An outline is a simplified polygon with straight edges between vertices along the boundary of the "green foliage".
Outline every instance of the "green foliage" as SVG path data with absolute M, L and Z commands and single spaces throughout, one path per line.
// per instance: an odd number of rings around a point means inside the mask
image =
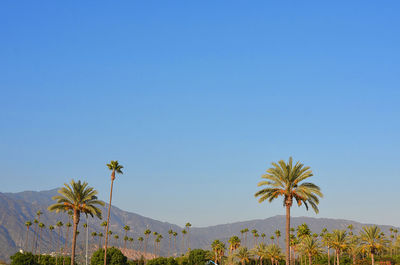
M 37 260 L 33 254 L 29 252 L 25 253 L 16 252 L 13 256 L 10 257 L 11 261 L 11 265 L 39 265 L 37 262 Z
M 107 264 L 110 265 L 128 265 L 127 258 L 119 249 L 113 247 L 107 249 Z M 91 265 L 103 265 L 104 263 L 104 249 L 100 249 L 93 253 L 91 260 Z
M 163 257 L 159 257 L 151 260 L 147 262 L 147 265 L 178 265 L 178 263 L 175 259 L 171 257 L 167 258 Z
M 201 249 L 195 249 L 190 251 L 188 259 L 188 265 L 205 265 L 205 263 L 209 260 L 207 259 L 208 251 Z

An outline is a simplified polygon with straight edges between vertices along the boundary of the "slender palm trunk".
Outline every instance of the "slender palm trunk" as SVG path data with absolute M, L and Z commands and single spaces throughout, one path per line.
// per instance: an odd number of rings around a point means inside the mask
M 290 205 L 287 201 L 286 206 L 286 265 L 290 265 L 290 257 L 289 253 L 290 243 L 290 211 L 291 203 Z
M 328 246 L 328 253 L 327 251 L 328 257 L 328 265 L 330 265 L 330 249 Z
M 59 255 L 56 255 L 56 265 L 58 265 L 58 256 L 61 255 L 61 249 L 59 247 L 59 243 L 61 240 L 61 227 L 59 227 L 59 240 L 57 242 L 57 251 L 59 251 Z
M 109 222 L 110 217 L 111 203 L 112 199 L 113 183 L 115 178 L 115 174 L 113 170 L 112 175 L 111 183 L 110 194 L 110 198 L 108 211 L 107 220 L 106 232 L 105 237 L 106 235 L 105 242 L 105 248 L 104 261 L 104 265 L 108 264 L 107 263 L 107 248 L 108 240 Z
M 340 265 L 340 254 L 339 250 L 336 250 L 336 260 L 337 258 L 336 264 L 339 265 Z
M 374 265 L 375 262 L 374 255 L 375 254 L 371 253 L 371 265 Z
M 312 258 L 311 254 L 308 255 L 309 261 L 309 265 L 312 265 Z
M 34 235 L 33 236 L 32 247 L 32 251 L 31 251 L 33 255 L 34 253 L 35 241 L 36 235 L 37 223 L 35 223 L 34 230 L 33 231 Z
M 69 226 L 67 226 L 66 237 L 64 249 L 63 256 L 63 265 L 65 265 L 65 259 L 67 248 L 68 239 L 69 233 Z
M 168 253 L 168 258 L 170 255 L 171 241 L 171 234 L 169 237 Z
M 41 227 L 39 231 L 38 242 L 38 248 L 39 256 L 38 261 L 40 258 L 41 252 L 40 248 L 41 238 L 42 229 Z
M 184 234 L 182 234 L 182 254 L 184 254 Z
M 29 230 L 29 226 L 27 226 L 26 238 L 25 245 L 25 251 L 27 251 L 28 247 L 28 242 Z
M 80 219 L 79 213 L 76 210 L 74 214 L 74 219 L 73 224 L 74 222 L 73 229 L 73 235 L 71 249 L 71 265 L 74 265 L 75 254 L 76 242 L 77 233 L 77 229 Z

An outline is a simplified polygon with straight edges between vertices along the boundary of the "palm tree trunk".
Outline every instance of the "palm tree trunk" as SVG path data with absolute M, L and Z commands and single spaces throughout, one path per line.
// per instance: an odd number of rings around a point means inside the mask
M 311 254 L 308 255 L 309 261 L 309 265 L 312 265 L 312 258 Z
M 59 247 L 59 243 L 61 240 L 61 226 L 59 226 L 59 240 L 57 242 L 57 251 L 59 251 L 59 255 L 61 255 L 61 249 Z M 58 256 L 56 253 L 56 265 L 58 265 Z
M 339 265 L 340 265 L 340 261 L 339 257 L 340 255 L 338 254 L 340 254 L 338 250 L 336 250 L 336 258 L 337 260 L 336 264 Z
M 76 210 L 74 213 L 74 218 L 73 235 L 71 249 L 71 265 L 74 265 L 75 251 L 76 244 L 77 230 L 78 225 L 80 218 L 79 214 Z
M 27 251 L 28 247 L 28 241 L 29 231 L 29 227 L 27 226 L 26 238 L 25 245 L 25 251 Z
M 290 258 L 289 254 L 290 242 L 290 205 L 287 201 L 286 206 L 286 265 L 290 265 Z
M 37 259 L 40 259 L 41 252 L 40 248 L 41 238 L 42 228 L 40 228 L 39 233 L 38 242 L 38 246 L 39 258 Z
M 33 255 L 34 253 L 34 248 L 35 244 L 36 232 L 37 223 L 36 222 L 34 227 L 33 234 L 34 232 L 32 246 L 32 251 L 31 251 Z
M 371 253 L 371 265 L 374 265 L 375 262 L 374 255 L 375 254 Z
M 328 257 L 328 265 L 330 265 L 330 249 L 328 246 L 328 253 L 327 251 Z
M 113 183 L 115 176 L 114 178 L 115 174 L 113 170 L 111 182 L 110 194 L 110 198 L 108 212 L 107 219 L 106 232 L 105 237 L 106 235 L 105 242 L 105 248 L 104 261 L 104 265 L 108 264 L 107 263 L 107 251 L 108 237 L 110 213 L 111 207 L 112 195 L 113 187 Z

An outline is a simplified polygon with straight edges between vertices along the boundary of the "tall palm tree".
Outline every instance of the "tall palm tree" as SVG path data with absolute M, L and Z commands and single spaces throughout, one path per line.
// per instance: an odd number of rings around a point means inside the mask
M 265 244 L 265 240 L 266 234 L 264 233 L 261 234 L 262 240 Z
M 101 210 L 97 206 L 99 205 L 104 206 L 104 202 L 97 200 L 97 191 L 93 188 L 88 186 L 87 182 L 82 182 L 80 181 L 76 182 L 73 180 L 69 184 L 71 185 L 66 184 L 57 192 L 61 195 L 54 196 L 52 199 L 57 201 L 54 205 L 49 206 L 48 210 L 57 212 L 70 210 L 73 211 L 73 236 L 71 250 L 71 265 L 74 265 L 75 255 L 76 240 L 77 234 L 77 229 L 80 219 L 81 213 L 90 215 L 92 217 L 96 216 L 101 219 Z
M 245 244 L 243 244 L 247 247 L 248 247 L 247 240 L 247 234 L 249 231 L 248 227 L 247 229 L 246 227 L 244 230 L 243 228 L 245 239 Z
M 132 246 L 131 249 L 134 249 L 134 239 L 131 237 L 129 237 L 128 240 L 131 244 L 132 242 Z
M 174 248 L 176 254 L 177 252 L 177 250 L 176 239 L 178 235 L 179 234 L 175 231 L 173 232 L 174 242 Z
M 249 259 L 251 255 L 247 248 L 245 247 L 240 247 L 236 253 L 235 252 L 235 256 L 239 259 L 242 264 L 243 265 L 245 265 L 246 262 L 249 262 Z
M 93 241 L 97 240 L 95 239 L 98 235 L 97 232 L 92 232 L 91 234 Z M 99 243 L 99 247 L 100 249 L 100 245 Z
M 144 232 L 145 237 L 144 246 L 144 253 L 146 256 L 147 252 L 147 246 L 149 237 L 151 233 L 151 230 L 150 229 L 146 229 Z M 145 261 L 147 260 L 145 257 Z
M 108 164 L 107 165 L 108 169 L 112 171 L 111 175 L 111 179 L 110 198 L 108 207 L 107 222 L 105 237 L 105 242 L 104 265 L 108 264 L 107 263 L 107 253 L 108 235 L 110 218 L 110 214 L 112 198 L 113 187 L 113 183 L 115 179 L 115 174 L 123 174 L 122 170 L 123 168 L 124 167 L 117 162 L 119 161 L 112 161 Z
M 276 241 L 277 241 L 276 243 L 279 247 L 279 239 L 281 236 L 281 232 L 278 228 L 275 232 L 276 237 Z
M 278 265 L 278 262 L 284 257 L 282 253 L 281 249 L 278 245 L 274 244 L 271 244 L 270 246 L 269 244 L 266 250 L 266 257 L 270 259 L 272 265 Z
M 376 226 L 364 226 L 361 231 L 360 234 L 361 246 L 364 251 L 370 254 L 371 258 L 371 264 L 374 265 L 375 261 L 375 254 L 376 254 L 381 250 L 387 247 L 388 241 L 389 240 L 385 239 L 381 232 L 380 228 Z
M 349 240 L 347 246 L 346 251 L 352 259 L 353 265 L 356 265 L 356 259 L 357 255 L 361 252 L 360 242 L 359 237 L 355 236 L 351 236 Z
M 144 238 L 142 237 L 138 237 L 138 239 L 137 239 L 139 242 L 141 246 L 140 247 L 140 251 L 143 251 L 143 246 L 144 248 L 143 244 Z
M 251 230 L 252 235 L 253 233 L 253 241 L 254 245 L 253 243 L 254 247 L 256 247 L 256 236 L 255 236 L 257 232 L 256 228 L 255 230 L 254 228 L 253 230 Z
M 99 250 L 101 248 L 102 244 L 101 243 L 103 235 L 104 236 L 102 232 L 100 232 L 96 235 L 99 237 Z
M 124 249 L 126 249 L 126 242 L 129 238 L 127 236 L 128 231 L 130 231 L 130 226 L 126 225 L 123 227 L 124 232 L 125 230 L 124 243 Z M 126 238 L 128 239 L 125 239 Z
M 36 240 L 37 228 L 39 221 L 36 219 L 34 219 L 34 228 L 33 233 L 34 233 L 33 237 L 32 246 L 32 254 L 36 254 L 34 253 Z
M 25 225 L 27 228 L 26 234 L 25 247 L 25 251 L 27 251 L 28 247 L 28 242 L 29 230 L 32 225 L 32 222 L 31 221 L 27 221 L 26 220 Z
M 59 231 L 58 232 L 57 248 L 57 251 L 59 251 L 59 253 L 60 254 L 56 255 L 56 265 L 58 264 L 58 256 L 61 255 L 61 247 L 60 249 L 59 245 L 61 241 L 61 231 L 63 224 L 64 226 L 63 222 L 59 221 L 56 223 L 56 227 L 57 226 Z
M 312 265 L 312 259 L 313 257 L 321 254 L 322 253 L 322 249 L 320 245 L 318 240 L 316 238 L 309 236 L 303 239 L 301 243 L 301 250 L 304 254 L 308 256 L 309 261 L 309 265 Z
M 56 228 L 52 225 L 51 225 L 47 228 L 49 228 L 50 234 L 50 240 L 51 244 L 50 244 L 52 247 L 53 243 L 53 230 Z
M 272 201 L 280 196 L 284 197 L 283 203 L 286 208 L 286 265 L 290 265 L 290 210 L 293 204 L 294 198 L 299 206 L 304 204 L 307 210 L 309 204 L 317 214 L 319 211 L 317 206 L 319 202 L 319 197 L 323 196 L 318 186 L 309 182 L 302 182 L 313 175 L 309 167 L 305 166 L 299 162 L 293 165 L 293 160 L 290 156 L 288 163 L 282 160 L 277 163 L 272 163 L 273 167 L 268 169 L 266 174 L 261 177 L 265 180 L 258 183 L 258 186 L 268 186 L 255 193 L 255 197 L 259 197 L 259 203 L 266 201 L 264 200 Z
M 182 253 L 185 253 L 184 246 L 185 236 L 187 233 L 188 232 L 184 229 L 180 232 L 182 232 Z
M 45 228 L 45 224 L 41 222 L 40 222 L 38 226 L 39 226 L 39 235 L 38 240 L 38 244 L 39 260 L 40 258 L 41 253 L 40 246 L 42 235 L 42 230 Z
M 192 226 L 190 222 L 187 222 L 185 225 L 185 226 L 187 230 L 188 235 L 187 240 L 187 248 L 189 251 L 190 247 L 190 227 Z
M 229 249 L 230 253 L 231 253 L 237 249 L 238 248 L 239 248 L 241 241 L 238 236 L 233 236 L 228 240 L 229 244 Z
M 115 243 L 114 242 L 115 247 L 119 248 L 118 247 L 118 243 L 119 235 L 117 234 L 114 235 Z
M 336 265 L 340 265 L 340 256 L 343 251 L 347 248 L 348 241 L 347 232 L 344 230 L 333 230 L 332 233 L 331 240 L 331 244 L 334 249 L 335 249 L 336 255 Z
M 155 257 L 156 255 L 156 240 L 158 233 L 159 232 L 154 231 L 156 232 L 153 232 L 154 239 L 153 246 L 153 253 Z
M 170 256 L 171 242 L 173 231 L 174 230 L 170 229 L 168 231 L 169 238 L 168 251 L 168 258 Z
M 323 233 L 322 237 L 322 241 L 323 245 L 327 248 L 328 261 L 328 265 L 330 265 L 330 249 L 332 246 L 331 239 L 332 235 L 330 233 L 324 232 Z
M 38 210 L 36 214 L 37 216 L 37 221 L 35 223 L 35 239 L 34 237 L 35 242 L 34 245 L 35 253 L 36 255 L 37 246 L 38 236 L 39 234 L 37 228 L 38 230 L 38 226 L 40 222 L 40 217 L 43 213 L 39 210 L 39 212 Z

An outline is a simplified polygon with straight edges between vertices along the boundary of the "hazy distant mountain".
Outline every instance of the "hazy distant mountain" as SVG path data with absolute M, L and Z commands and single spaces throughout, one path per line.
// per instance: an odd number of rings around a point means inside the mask
M 26 228 L 24 224 L 28 220 L 33 221 L 36 217 L 36 212 L 40 209 L 43 213 L 40 220 L 47 226 L 42 235 L 42 252 L 49 252 L 54 251 L 58 237 L 58 232 L 56 228 L 51 235 L 47 227 L 61 220 L 64 224 L 68 222 L 67 214 L 57 214 L 48 212 L 47 208 L 52 202 L 51 197 L 57 193 L 57 189 L 53 190 L 37 192 L 31 191 L 16 193 L 0 193 L 0 259 L 6 260 L 19 249 L 24 247 L 26 235 Z M 269 238 L 277 228 L 283 233 L 279 243 L 283 246 L 284 236 L 285 216 L 281 215 L 261 220 L 255 220 L 225 224 L 201 228 L 191 227 L 190 232 L 191 248 L 208 248 L 213 240 L 217 238 L 226 242 L 230 236 L 235 235 L 241 236 L 240 231 L 244 228 L 255 229 L 260 233 L 266 233 L 265 241 L 270 242 Z M 152 231 L 156 231 L 164 236 L 161 245 L 161 254 L 167 255 L 168 247 L 168 230 L 171 229 L 179 233 L 176 243 L 178 253 L 182 247 L 181 232 L 183 228 L 166 222 L 162 222 L 121 210 L 113 205 L 111 213 L 111 223 L 110 230 L 119 235 L 119 246 L 123 246 L 124 233 L 122 229 L 123 225 L 128 225 L 132 228 L 128 235 L 134 238 L 134 249 L 139 250 L 138 236 L 143 236 L 143 231 L 148 228 Z M 292 222 L 292 227 L 296 227 L 303 223 L 307 223 L 313 232 L 319 233 L 325 227 L 329 230 L 346 228 L 351 223 L 357 232 L 364 224 L 353 221 L 336 219 L 299 217 L 293 217 Z M 104 230 L 100 226 L 101 220 L 89 218 L 89 241 L 92 249 L 96 247 L 99 239 L 93 240 L 90 233 L 94 231 L 100 232 Z M 78 254 L 83 253 L 84 239 L 84 230 L 82 226 L 86 218 L 82 216 L 81 223 L 78 229 L 81 232 L 78 239 Z M 28 250 L 32 249 L 34 225 L 29 231 Z M 148 245 L 148 252 L 153 252 L 153 236 L 151 236 Z M 253 236 L 248 232 L 247 240 L 249 245 L 253 245 Z M 380 226 L 386 234 L 392 226 Z M 63 243 L 66 230 L 64 226 L 61 239 Z M 115 244 L 114 237 L 110 243 Z M 103 209 L 104 216 L 107 211 Z M 132 245 L 128 243 L 129 248 Z

